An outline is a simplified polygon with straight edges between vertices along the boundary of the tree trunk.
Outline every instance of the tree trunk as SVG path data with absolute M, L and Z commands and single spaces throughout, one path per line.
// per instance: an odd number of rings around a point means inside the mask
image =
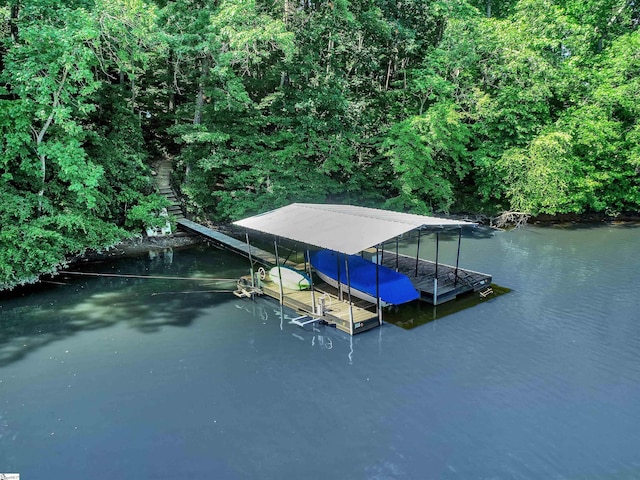
M 55 115 L 55 110 L 60 104 L 60 97 L 68 75 L 68 69 L 63 70 L 62 78 L 58 90 L 54 93 L 52 105 L 50 113 L 42 127 L 38 130 L 32 126 L 32 131 L 34 136 L 36 153 L 40 162 L 41 188 L 38 193 L 39 201 L 39 213 L 42 213 L 42 204 L 45 190 L 46 178 L 46 156 L 41 153 L 40 147 L 43 142 L 44 137 L 52 123 Z
M 169 51 L 167 66 L 167 80 L 166 84 L 168 100 L 167 98 L 167 108 L 170 113 L 174 112 L 175 108 L 175 96 L 176 92 L 175 83 L 176 73 L 176 69 L 174 61 L 174 54 L 173 49 Z
M 330 72 L 330 68 L 332 53 L 334 46 L 334 41 L 331 35 L 331 32 L 329 32 L 329 38 L 327 48 L 327 57 L 326 72 L 327 76 Z
M 132 74 L 130 83 L 131 91 L 131 102 L 132 108 L 135 114 L 136 105 L 135 107 L 136 97 L 136 89 L 135 76 L 133 75 Z
M 196 101 L 193 125 L 200 125 L 202 122 L 202 112 L 204 104 L 205 94 L 204 92 L 206 80 L 208 76 L 210 64 L 210 60 L 209 57 L 205 57 L 202 61 L 200 79 L 198 85 L 198 90 L 196 96 Z
M 391 74 L 392 61 L 391 57 L 388 62 L 387 70 L 386 74 L 385 87 L 385 91 L 387 91 L 389 87 Z
M 210 58 L 206 55 L 201 64 L 201 68 L 200 77 L 198 85 L 198 90 L 196 96 L 195 110 L 193 124 L 199 126 L 202 122 L 202 116 L 205 99 L 205 88 L 210 66 Z M 188 162 L 185 168 L 185 175 L 184 184 L 188 183 L 190 174 L 190 166 Z
M 292 0 L 284 0 L 283 22 L 287 26 L 289 25 L 290 21 L 290 20 L 295 12 L 295 2 Z
M 19 4 L 17 1 L 11 5 L 9 24 L 10 32 L 13 41 L 16 42 L 18 41 L 19 33 L 18 25 L 19 11 Z
M 295 12 L 295 0 L 284 0 L 283 21 L 286 27 L 289 27 L 292 18 Z M 280 81 L 280 90 L 289 84 L 289 77 L 287 71 L 282 71 Z

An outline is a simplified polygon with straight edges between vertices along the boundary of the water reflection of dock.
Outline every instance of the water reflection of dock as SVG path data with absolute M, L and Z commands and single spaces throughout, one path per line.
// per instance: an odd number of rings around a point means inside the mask
M 257 298 L 250 302 L 238 302 L 237 306 L 258 319 L 264 324 L 269 324 L 282 331 L 291 334 L 291 340 L 297 343 L 301 342 L 313 349 L 331 351 L 332 358 L 341 358 L 343 354 L 350 365 L 355 359 L 355 347 L 357 340 L 352 336 L 347 336 L 328 325 L 313 324 L 301 329 L 294 321 L 296 317 L 296 312 L 281 305 L 277 305 L 270 299 Z M 378 341 L 382 341 L 382 328 L 378 337 Z M 295 330 L 289 327 L 296 325 Z

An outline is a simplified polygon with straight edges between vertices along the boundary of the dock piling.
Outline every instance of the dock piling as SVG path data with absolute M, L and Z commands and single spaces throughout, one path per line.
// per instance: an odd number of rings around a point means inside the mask
M 278 246 L 277 237 L 274 236 L 274 245 L 276 262 L 276 266 L 278 269 L 278 276 L 281 280 L 282 279 L 282 275 L 281 271 L 280 262 L 278 251 Z M 281 281 L 277 283 L 279 284 L 280 301 L 281 306 L 282 305 L 284 301 L 284 295 L 282 281 Z

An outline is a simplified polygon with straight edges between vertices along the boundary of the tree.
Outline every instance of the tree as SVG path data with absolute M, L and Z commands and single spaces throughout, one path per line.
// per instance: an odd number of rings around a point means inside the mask
M 506 193 L 510 203 L 510 209 L 520 212 L 534 214 L 546 213 L 551 214 L 574 212 L 578 213 L 582 212 L 583 199 L 575 197 L 580 195 L 578 185 L 580 179 L 576 160 L 571 151 L 571 136 L 566 133 L 552 131 L 540 135 L 526 148 L 511 148 L 501 157 L 498 164 L 506 184 Z
M 473 142 L 474 182 L 482 200 L 488 205 L 497 204 L 502 207 L 508 185 L 504 180 L 499 164 L 501 156 L 528 150 L 531 143 L 558 119 L 566 107 L 586 93 L 587 89 L 579 69 L 584 49 L 584 29 L 574 21 L 553 1 L 535 2 L 526 0 L 517 3 L 513 15 L 503 20 L 487 18 L 479 22 L 476 46 L 481 94 L 475 96 L 477 102 L 474 108 Z
M 64 30 L 51 24 L 37 25 L 22 25 L 20 29 L 20 41 L 14 44 L 5 58 L 2 81 L 9 86 L 9 91 L 16 99 L 3 101 L 6 117 L 15 119 L 13 128 L 7 128 L 7 146 L 11 147 L 4 154 L 5 165 L 19 161 L 19 170 L 37 190 L 39 198 L 39 211 L 44 212 L 47 193 L 50 197 L 55 194 L 47 186 L 54 179 L 59 179 L 68 184 L 68 190 L 75 193 L 74 202 L 91 208 L 96 204 L 92 192 L 102 172 L 100 167 L 89 162 L 82 148 L 83 134 L 78 118 L 95 109 L 90 97 L 99 89 L 99 83 L 94 78 L 92 69 L 96 66 L 94 52 L 89 46 L 99 34 L 92 27 L 90 17 L 83 10 L 61 10 L 57 13 L 70 28 Z M 41 49 L 42 41 L 48 45 L 47 49 Z M 31 134 L 29 140 L 26 134 L 27 128 Z
M 97 115 L 102 92 L 111 79 L 109 73 L 119 65 L 126 65 L 127 59 L 118 56 L 122 51 L 107 43 L 109 36 L 105 34 L 105 11 L 89 10 L 89 2 L 75 2 L 64 5 L 43 0 L 12 9 L 10 34 L 2 39 L 4 47 L 0 75 L 0 195 L 2 202 L 0 217 L 2 228 L 1 288 L 5 288 L 37 277 L 39 273 L 55 271 L 69 256 L 91 248 L 102 248 L 113 244 L 128 234 L 120 227 L 125 219 L 114 214 L 120 199 L 106 196 L 113 175 L 105 183 L 105 172 L 112 170 L 103 158 L 92 156 L 91 146 L 101 142 L 94 134 L 104 120 Z M 149 192 L 140 188 L 130 203 L 141 203 Z M 130 165 L 133 177 L 139 178 L 142 165 Z M 139 8 L 142 3 L 133 1 L 121 5 Z M 107 51 L 115 52 L 113 58 L 103 53 Z M 101 2 L 96 2 L 96 8 L 103 6 Z
M 465 124 L 461 122 L 461 117 L 452 103 L 441 102 L 432 106 L 426 114 L 409 118 L 393 127 L 383 146 L 385 155 L 390 159 L 396 179 L 393 183 L 398 193 L 387 202 L 388 206 L 398 210 L 409 210 L 423 214 L 446 211 L 455 202 L 456 184 L 467 174 L 466 145 L 469 139 L 469 130 Z

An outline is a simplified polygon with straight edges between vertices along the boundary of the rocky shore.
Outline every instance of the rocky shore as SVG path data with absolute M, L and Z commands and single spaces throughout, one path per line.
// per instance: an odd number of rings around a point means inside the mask
M 177 235 L 171 235 L 155 237 L 138 237 L 126 240 L 108 249 L 101 251 L 89 251 L 82 255 L 72 260 L 72 263 L 84 261 L 92 261 L 121 256 L 131 256 L 155 250 L 159 251 L 169 248 L 176 248 L 185 247 L 198 244 L 204 242 L 199 236 L 183 235 L 179 234 Z

